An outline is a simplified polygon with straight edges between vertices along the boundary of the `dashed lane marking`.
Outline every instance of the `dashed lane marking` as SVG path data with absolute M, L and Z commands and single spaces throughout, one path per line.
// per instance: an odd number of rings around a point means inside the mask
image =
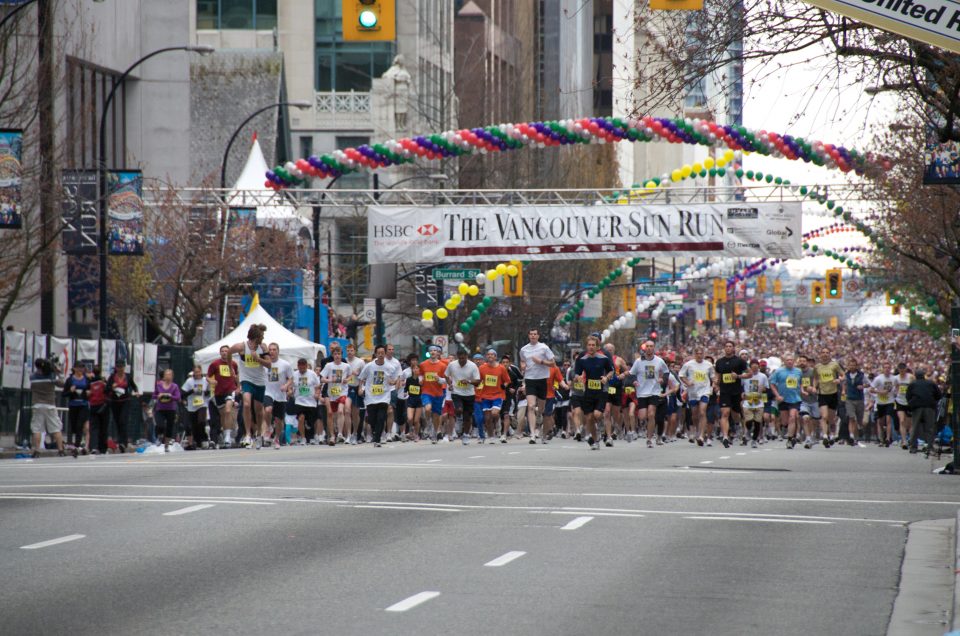
M 484 564 L 485 567 L 501 567 L 525 555 L 527 553 L 523 551 L 511 551 Z
M 440 596 L 440 592 L 436 591 L 425 591 L 411 596 L 392 605 L 386 608 L 385 611 L 392 612 L 405 612 L 428 601 Z
M 19 549 L 30 550 L 40 549 L 85 538 L 86 535 L 78 534 L 74 534 L 24 546 Z
M 574 530 L 578 529 L 593 520 L 595 518 L 592 516 L 581 516 L 572 520 L 560 529 L 563 530 Z

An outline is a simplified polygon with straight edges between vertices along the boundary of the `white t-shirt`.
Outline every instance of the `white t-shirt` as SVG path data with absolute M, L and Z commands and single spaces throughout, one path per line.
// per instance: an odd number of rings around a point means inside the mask
M 359 384 L 359 375 L 366 364 L 363 359 L 355 356 L 352 360 L 348 359 L 346 361 L 351 369 L 352 376 L 347 383 L 351 387 L 357 387 Z
M 742 406 L 749 409 L 757 409 L 762 408 L 765 400 L 765 393 L 769 386 L 769 381 L 766 375 L 762 372 L 758 372 L 751 377 L 741 379 L 744 400 Z
M 335 399 L 347 396 L 348 386 L 347 380 L 351 372 L 349 363 L 342 361 L 338 364 L 334 362 L 328 362 L 323 368 L 321 372 L 320 377 L 328 381 L 327 390 L 328 397 Z
M 282 388 L 285 383 L 293 377 L 293 368 L 290 363 L 279 358 L 277 361 L 273 362 L 271 367 L 267 373 L 267 379 L 265 391 L 265 395 L 271 398 L 276 402 L 282 402 L 286 400 L 286 395 Z
M 556 358 L 550 348 L 544 343 L 539 342 L 536 344 L 528 344 L 521 348 L 520 353 L 520 360 L 525 364 L 524 379 L 532 380 L 547 379 L 550 374 L 550 365 L 533 363 L 532 358 L 538 358 L 545 361 L 552 361 Z
M 914 381 L 914 376 L 908 373 L 903 377 L 898 374 L 893 379 L 895 388 L 894 389 L 894 398 L 896 403 L 903 406 L 907 406 L 907 391 L 909 384 Z
M 391 366 L 391 372 L 395 378 L 399 378 L 402 373 L 402 365 L 399 359 L 395 358 L 389 358 L 385 357 L 384 361 L 385 365 Z M 397 390 L 395 385 L 390 386 L 392 392 Z
M 391 386 L 397 380 L 399 373 L 395 373 L 395 367 L 385 361 L 381 366 L 375 360 L 366 364 L 359 377 L 364 386 L 364 405 L 383 403 L 389 404 L 391 396 Z
M 878 374 L 870 385 L 876 396 L 876 405 L 888 405 L 894 402 L 894 393 L 896 386 L 896 380 L 895 376 L 890 376 L 883 374 Z
M 267 355 L 261 344 L 256 350 L 250 348 L 247 340 L 243 344 L 244 352 L 238 365 L 238 370 L 239 382 L 249 382 L 257 386 L 265 386 L 267 377 L 266 368 L 260 363 L 259 355 Z
M 397 391 L 397 396 L 398 400 L 405 400 L 409 397 L 406 388 L 406 380 L 412 376 L 412 369 L 408 367 L 403 369 L 400 375 L 400 385 Z
M 295 402 L 298 405 L 308 407 L 317 407 L 316 393 L 316 389 L 320 384 L 319 379 L 315 372 L 308 368 L 305 373 L 301 374 L 298 369 L 293 372 L 293 383 Z
M 706 360 L 699 362 L 693 359 L 686 362 L 679 371 L 679 377 L 690 383 L 687 387 L 687 391 L 688 401 L 698 401 L 704 396 L 709 397 L 712 390 L 712 382 L 715 376 L 715 369 L 713 364 Z
M 207 406 L 211 395 L 208 381 L 206 377 L 197 380 L 191 375 L 183 384 L 181 388 L 182 394 L 186 396 L 186 407 L 189 412 L 196 412 Z
M 636 382 L 637 394 L 637 398 L 659 395 L 661 392 L 660 380 L 664 374 L 668 373 L 669 369 L 665 362 L 658 356 L 654 355 L 652 359 L 648 360 L 643 357 L 636 360 L 633 364 L 629 372 L 637 378 Z
M 476 364 L 469 360 L 462 366 L 455 360 L 448 365 L 446 371 L 446 378 L 453 394 L 465 396 L 475 396 L 476 388 L 470 381 L 480 381 L 479 369 Z

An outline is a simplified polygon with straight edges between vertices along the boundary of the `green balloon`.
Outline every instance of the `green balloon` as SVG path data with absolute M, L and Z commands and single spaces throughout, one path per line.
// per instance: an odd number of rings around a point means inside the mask
M 460 331 L 465 333 L 469 331 L 470 327 L 466 322 L 460 324 L 459 329 Z
M 479 310 L 475 309 L 470 313 L 470 317 L 474 322 L 480 319 L 481 315 L 481 313 Z

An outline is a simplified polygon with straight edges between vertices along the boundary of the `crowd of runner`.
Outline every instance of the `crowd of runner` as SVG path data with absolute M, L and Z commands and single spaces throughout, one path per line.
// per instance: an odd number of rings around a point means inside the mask
M 293 365 L 282 359 L 277 344 L 265 344 L 265 327 L 253 325 L 245 342 L 220 348 L 220 358 L 177 384 L 170 369 L 163 372 L 152 393 L 153 411 L 147 436 L 166 447 L 178 442 L 188 449 L 324 444 L 443 443 L 546 443 L 557 437 L 583 442 L 591 450 L 642 440 L 649 449 L 685 439 L 698 446 L 752 446 L 780 440 L 786 447 L 896 445 L 914 452 L 930 445 L 947 418 L 946 347 L 922 332 L 875 329 L 813 329 L 698 334 L 672 351 L 646 341 L 637 352 L 620 352 L 593 334 L 573 359 L 560 359 L 533 328 L 515 360 L 492 349 L 472 353 L 462 346 L 452 358 L 433 345 L 425 360 L 415 353 L 399 360 L 392 345 L 378 346 L 371 360 L 359 359 L 354 345 L 332 345 L 329 357 L 318 362 L 300 359 Z M 41 433 L 48 433 L 65 453 L 58 422 L 45 405 L 54 403 L 53 386 L 61 384 L 69 401 L 73 453 L 125 451 L 131 442 L 122 424 L 124 403 L 140 393 L 120 364 L 107 379 L 78 365 L 71 377 L 59 378 L 53 370 L 39 367 L 31 382 L 42 389 L 34 400 L 34 448 L 39 450 Z M 106 438 L 111 410 L 118 425 L 116 441 Z

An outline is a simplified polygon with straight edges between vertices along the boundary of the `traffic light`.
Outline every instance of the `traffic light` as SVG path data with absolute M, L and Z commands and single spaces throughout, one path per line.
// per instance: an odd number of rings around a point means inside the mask
M 726 280 L 718 278 L 713 280 L 713 294 L 714 300 L 721 303 L 725 303 L 727 300 Z
M 342 29 L 344 41 L 393 41 L 396 37 L 396 0 L 342 0 Z
M 820 305 L 823 303 L 825 295 L 825 287 L 824 283 L 820 281 L 816 281 L 811 286 L 811 303 L 815 305 Z
M 503 295 L 506 297 L 523 297 L 523 265 L 518 261 L 510 263 L 517 267 L 517 276 L 504 276 L 503 279 L 504 286 Z
M 901 310 L 900 299 L 893 293 L 886 291 L 885 294 L 885 304 L 891 308 L 893 315 L 899 315 Z
M 830 269 L 826 271 L 826 286 L 827 298 L 832 299 L 839 299 L 843 297 L 842 280 L 842 269 Z
M 760 275 L 757 278 L 756 292 L 761 294 L 765 293 L 767 288 L 767 280 L 765 275 Z
M 773 288 L 774 294 L 778 295 L 782 294 L 782 281 L 779 279 L 775 279 L 773 284 Z
M 622 288 L 622 302 L 623 312 L 636 312 L 637 300 L 637 294 L 636 287 L 632 284 Z
M 707 321 L 711 321 L 715 320 L 716 310 L 716 303 L 712 300 L 705 303 L 705 318 Z

